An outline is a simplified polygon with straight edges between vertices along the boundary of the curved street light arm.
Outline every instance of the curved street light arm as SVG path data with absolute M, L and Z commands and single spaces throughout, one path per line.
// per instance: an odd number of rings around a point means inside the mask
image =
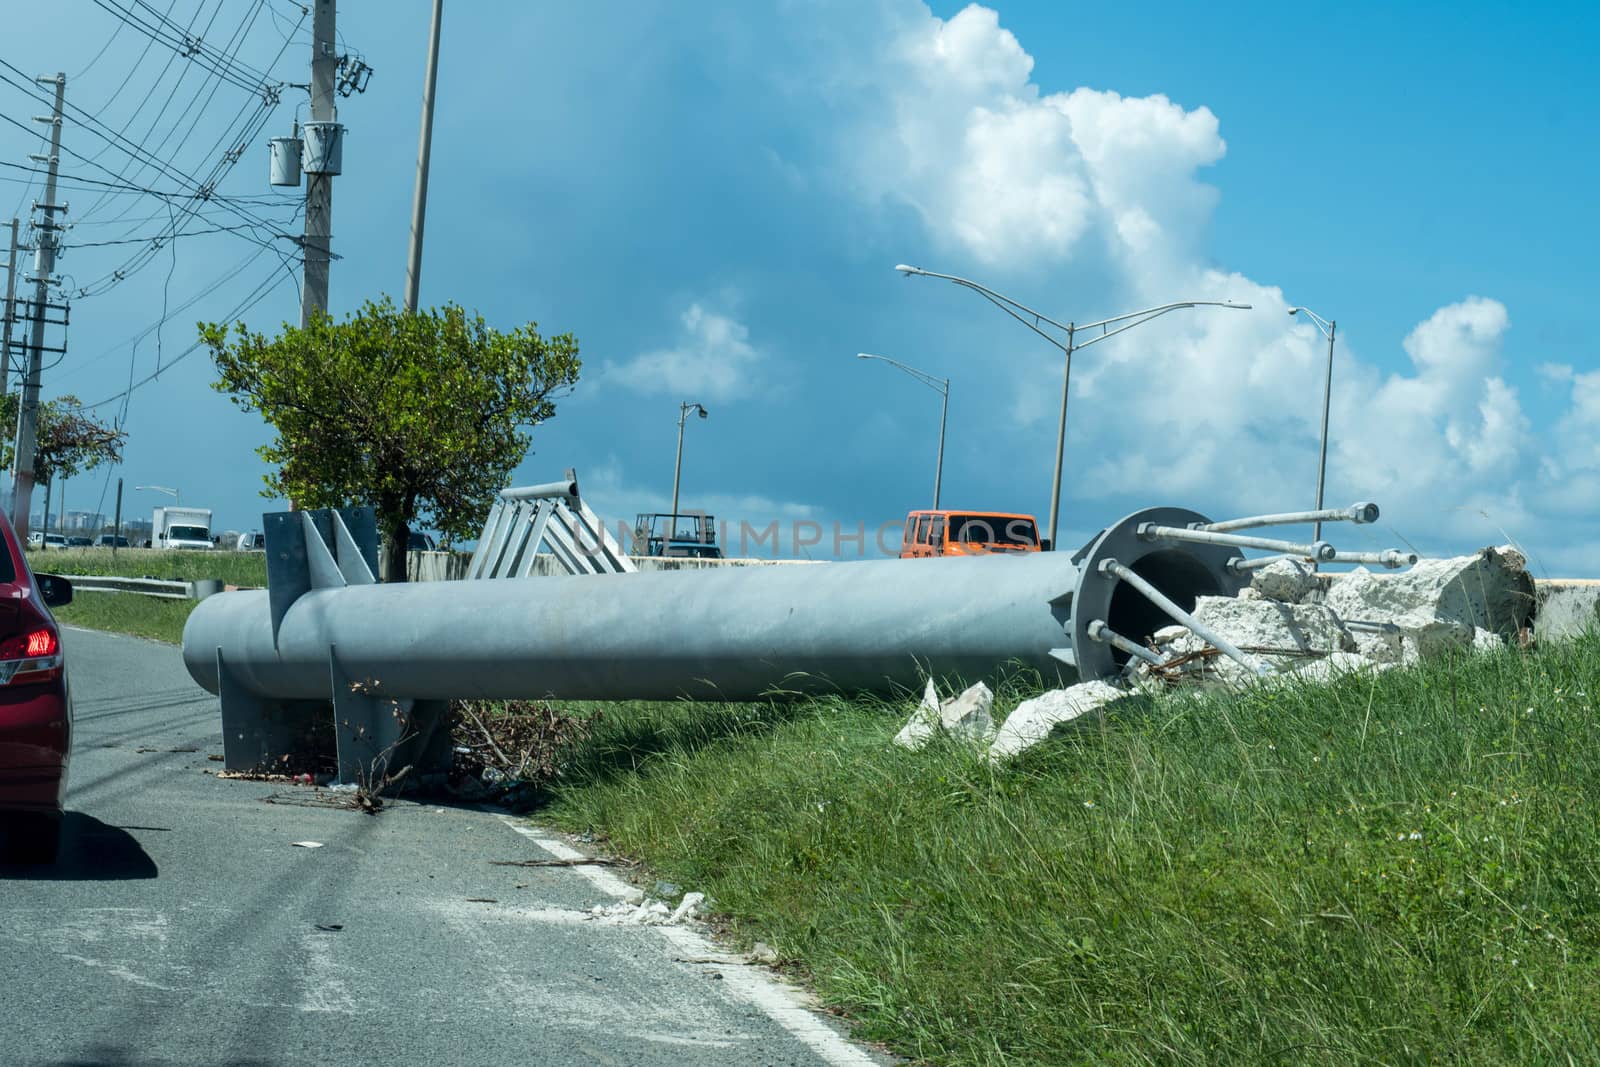
M 1252 305 L 1227 302 L 1205 301 L 1188 301 L 1164 305 L 1122 315 L 1096 323 L 1075 327 L 1079 332 L 1099 327 L 1104 332 L 1094 337 L 1076 343 L 1075 348 L 1081 348 L 1116 335 L 1174 310 L 1204 306 L 1214 306 L 1238 309 L 1250 309 Z M 1116 329 L 1105 331 L 1103 327 L 1116 322 L 1125 323 Z
M 1058 322 L 1039 312 L 971 280 L 951 275 L 930 271 L 917 267 L 901 264 L 894 268 L 907 275 L 918 275 L 942 279 L 975 290 L 1003 308 L 1046 338 L 1059 345 L 1059 342 L 1023 319 L 1017 312 L 1030 316 L 1037 322 L 1043 322 L 1062 330 L 1069 331 L 1074 327 Z
M 862 359 L 882 361 L 896 367 L 917 379 L 917 380 L 943 394 L 948 394 L 949 379 L 942 379 L 922 371 L 889 357 L 868 353 L 858 353 L 858 358 Z
M 1291 309 L 1291 314 L 1302 313 L 1311 319 L 1325 338 L 1329 340 L 1332 330 L 1332 324 L 1310 309 L 1302 306 L 1297 306 Z

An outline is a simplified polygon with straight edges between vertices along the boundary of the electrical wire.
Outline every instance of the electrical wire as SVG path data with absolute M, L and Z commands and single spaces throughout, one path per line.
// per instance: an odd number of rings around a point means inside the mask
M 195 128 L 215 99 L 223 84 L 220 79 L 208 79 L 202 81 L 189 101 L 175 119 L 171 127 L 158 143 L 148 149 L 152 155 L 160 155 L 178 132 L 186 117 L 193 115 L 188 128 L 178 139 L 179 150 L 190 141 Z M 244 40 L 260 13 L 264 0 L 256 0 L 255 6 L 239 24 L 229 38 L 228 47 L 234 55 L 243 44 Z M 172 100 L 176 97 L 177 84 L 168 102 L 152 123 L 151 129 L 145 140 L 154 135 L 154 130 Z M 209 84 L 210 94 L 201 103 L 201 96 L 205 93 Z M 215 150 L 215 146 L 205 154 L 209 157 Z M 130 207 L 125 209 L 120 217 L 125 217 Z M 215 14 L 211 22 L 215 22 Z M 239 120 L 236 114 L 235 121 Z
M 92 410 L 126 397 L 139 388 L 157 379 L 162 372 L 168 370 L 203 347 L 203 341 L 196 341 L 163 367 L 141 379 L 130 384 L 128 388 L 103 400 L 90 404 L 82 404 L 69 410 L 75 411 Z M 259 286 L 238 305 L 223 318 L 227 320 L 236 320 L 276 289 L 281 282 L 276 267 Z

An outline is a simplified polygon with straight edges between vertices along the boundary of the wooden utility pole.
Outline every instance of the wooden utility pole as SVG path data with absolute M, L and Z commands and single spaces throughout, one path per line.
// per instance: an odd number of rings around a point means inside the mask
M 337 172 L 306 170 L 306 200 L 303 243 L 303 278 L 300 326 L 306 328 L 314 311 L 326 313 L 328 301 L 332 200 L 332 180 Z M 311 123 L 333 123 L 336 119 L 334 96 L 338 59 L 336 45 L 336 0 L 313 0 L 313 14 L 310 101 Z M 313 131 L 306 130 L 307 146 L 312 144 Z
M 42 355 L 49 307 L 49 293 L 62 227 L 55 214 L 66 209 L 55 202 L 62 129 L 62 116 L 66 78 L 63 72 L 53 78 L 38 78 L 38 82 L 55 86 L 53 115 L 48 118 L 36 117 L 36 121 L 50 122 L 51 138 L 44 202 L 35 205 L 42 215 L 34 224 L 38 234 L 35 253 L 34 296 L 32 307 L 31 338 L 27 352 L 27 368 L 23 383 L 14 456 L 15 473 L 12 506 L 12 525 L 20 542 L 26 543 L 33 486 Z

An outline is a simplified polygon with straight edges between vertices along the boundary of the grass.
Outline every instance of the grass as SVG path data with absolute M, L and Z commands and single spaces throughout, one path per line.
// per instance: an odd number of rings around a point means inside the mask
M 889 744 L 911 705 L 837 700 L 772 706 L 613 705 L 551 788 L 539 817 L 572 831 L 593 830 L 667 879 L 709 893 L 736 941 L 765 940 L 864 1036 L 935 1064 L 1600 1062 L 1600 697 L 1600 638 L 1528 653 L 1509 650 L 1368 677 L 1226 698 L 1186 694 L 1139 702 L 1056 737 L 1002 770 L 949 742 L 912 754 Z
M 75 592 L 73 601 L 64 607 L 51 609 L 57 620 L 63 624 L 130 634 L 180 645 L 185 622 L 198 601 L 155 598 L 137 594 L 98 592 Z
M 68 548 L 27 551 L 28 566 L 35 572 L 68 575 L 105 575 L 173 580 L 219 579 L 228 584 L 255 587 L 266 586 L 266 562 L 264 553 L 146 549 L 117 549 L 115 555 L 110 548 Z

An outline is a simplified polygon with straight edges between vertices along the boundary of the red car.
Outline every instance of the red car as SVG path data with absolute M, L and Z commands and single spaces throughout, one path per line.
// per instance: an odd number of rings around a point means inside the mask
M 13 861 L 52 863 L 57 853 L 71 737 L 70 701 L 59 628 L 49 609 L 71 602 L 71 584 L 57 576 L 32 574 L 10 522 L 0 513 L 0 831 Z

